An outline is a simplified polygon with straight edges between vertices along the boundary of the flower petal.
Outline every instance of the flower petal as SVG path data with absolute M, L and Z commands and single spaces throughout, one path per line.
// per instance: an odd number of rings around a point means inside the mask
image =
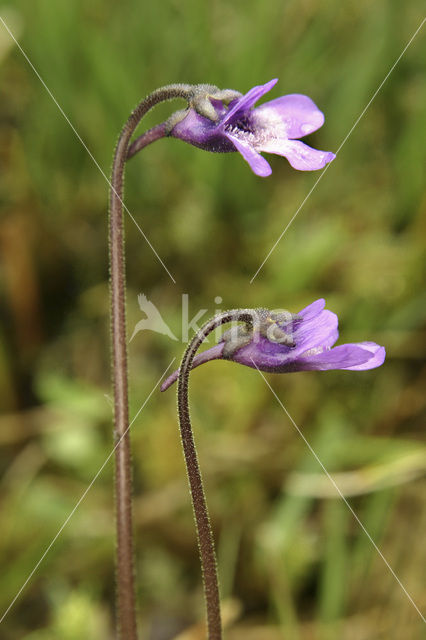
M 297 359 L 294 363 L 294 367 L 291 371 L 314 370 L 347 369 L 356 369 L 360 370 L 364 369 L 373 368 L 369 365 L 369 361 L 376 359 L 373 353 L 369 348 L 363 348 L 363 343 L 345 344 L 322 352 Z M 373 367 L 382 364 L 384 356 L 380 363 L 377 359 L 377 364 L 373 364 Z M 376 345 L 379 352 L 383 348 Z
M 226 136 L 233 144 L 250 166 L 253 172 L 260 177 L 267 177 L 273 172 L 268 162 L 247 143 L 240 140 L 236 137 L 227 133 Z
M 235 115 L 241 111 L 247 111 L 265 94 L 270 91 L 279 79 L 274 79 L 263 85 L 256 86 L 249 90 L 246 94 L 236 101 L 232 102 L 224 119 L 222 120 L 221 125 L 228 124 Z
M 256 118 L 258 117 L 266 121 L 276 122 L 278 118 L 284 126 L 286 132 L 286 136 L 290 139 L 297 139 L 309 134 L 321 127 L 324 122 L 324 115 L 309 97 L 301 94 L 290 94 L 268 102 L 256 108 Z
M 222 342 L 217 344 L 201 353 L 195 356 L 191 370 L 206 362 L 216 359 L 221 359 L 222 349 L 223 351 L 224 343 Z M 170 387 L 177 379 L 179 375 L 179 369 L 171 374 L 162 384 L 160 388 L 161 391 L 164 391 Z
M 266 140 L 262 141 L 259 150 L 280 155 L 286 157 L 293 168 L 303 171 L 317 170 L 322 168 L 335 158 L 335 153 L 317 150 L 312 148 L 298 140 L 287 140 L 283 138 L 271 138 Z
M 347 370 L 366 370 L 370 369 L 375 368 L 382 365 L 385 359 L 386 353 L 385 348 L 372 342 L 363 342 L 357 344 L 367 350 L 371 353 L 371 357 L 365 363 L 347 367 L 344 368 Z
M 320 312 L 324 309 L 326 304 L 325 299 L 322 298 L 315 301 L 300 311 L 297 315 L 303 318 L 304 321 L 309 320 L 319 315 Z
M 293 338 L 297 346 L 293 351 L 294 356 L 303 357 L 306 352 L 314 350 L 318 348 L 326 349 L 334 345 L 339 336 L 337 315 L 328 310 L 322 310 L 319 314 L 309 318 L 303 318 L 299 325 L 296 320 L 296 327 L 293 336 Z

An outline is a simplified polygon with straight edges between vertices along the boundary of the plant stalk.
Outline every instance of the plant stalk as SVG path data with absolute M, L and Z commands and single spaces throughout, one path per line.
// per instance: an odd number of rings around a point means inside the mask
M 219 588 L 215 550 L 213 537 L 203 485 L 193 434 L 190 417 L 188 392 L 189 376 L 192 364 L 197 351 L 202 343 L 211 332 L 222 324 L 233 321 L 243 321 L 251 325 L 253 321 L 254 313 L 252 309 L 226 311 L 216 316 L 204 325 L 191 341 L 184 354 L 179 371 L 178 388 L 178 410 L 180 430 L 196 526 L 203 579 L 207 618 L 208 640 L 222 640 L 222 632 Z
M 129 430 L 127 348 L 125 308 L 125 269 L 123 207 L 123 189 L 124 167 L 128 154 L 130 140 L 136 128 L 146 113 L 154 106 L 162 101 L 178 98 L 188 99 L 191 89 L 190 85 L 175 84 L 156 90 L 141 102 L 132 113 L 121 131 L 115 151 L 111 178 L 109 232 L 110 298 L 112 349 L 112 380 L 114 391 L 114 439 L 116 443 L 115 458 L 115 486 L 117 545 L 116 570 L 117 588 L 117 638 L 124 640 L 137 640 L 133 562 L 132 513 L 131 505 L 132 491 L 131 452 Z M 138 143 L 137 151 L 165 134 L 160 125 L 149 131 Z

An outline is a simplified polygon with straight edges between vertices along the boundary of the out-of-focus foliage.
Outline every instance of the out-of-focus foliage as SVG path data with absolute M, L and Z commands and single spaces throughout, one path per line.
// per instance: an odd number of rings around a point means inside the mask
M 326 125 L 308 140 L 314 147 L 336 151 L 423 18 L 421 2 L 232 0 L 144 2 L 18 0 L 0 5 L 0 13 L 98 163 L 98 168 L 0 23 L 1 280 L 0 385 L 3 412 L 0 422 L 1 505 L 0 510 L 0 615 L 6 610 L 112 450 L 109 360 L 107 256 L 107 185 L 101 171 L 108 175 L 117 134 L 133 106 L 152 89 L 170 82 L 207 82 L 243 91 L 277 76 L 281 81 L 270 97 L 296 92 L 309 94 L 326 114 Z M 127 206 L 175 278 L 174 285 L 130 218 L 126 218 L 129 330 L 142 318 L 136 294 L 144 292 L 180 339 L 183 294 L 188 294 L 190 318 L 200 310 L 244 306 L 298 309 L 321 295 L 340 316 L 341 341 L 373 340 L 386 346 L 388 357 L 383 368 L 363 373 L 335 372 L 269 376 L 271 385 L 416 603 L 425 605 L 424 486 L 425 451 L 421 419 L 425 373 L 422 356 L 426 302 L 421 286 L 425 201 L 423 178 L 425 163 L 425 34 L 423 29 L 403 57 L 252 284 L 248 283 L 320 175 L 292 171 L 284 159 L 272 156 L 273 176 L 258 180 L 237 154 L 215 156 L 173 140 L 161 140 L 129 162 L 126 183 Z M 217 361 L 193 373 L 191 387 L 194 425 L 218 549 L 221 580 L 230 640 L 421 638 L 422 620 L 288 418 L 257 372 Z M 133 424 L 137 585 L 142 638 L 168 640 L 203 619 L 200 573 L 172 391 L 162 396 L 156 389 Z M 6 640 L 96 639 L 113 637 L 114 577 L 113 467 L 110 458 L 0 626 L 0 636 Z M 184 344 L 145 330 L 129 343 L 132 416 L 136 414 L 171 361 L 181 355 Z M 161 106 L 146 118 L 145 127 L 153 126 L 182 104 Z M 203 636 L 196 625 L 186 638 Z

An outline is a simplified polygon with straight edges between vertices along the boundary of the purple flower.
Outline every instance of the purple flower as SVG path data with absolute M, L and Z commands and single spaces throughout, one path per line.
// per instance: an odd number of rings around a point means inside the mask
M 333 313 L 325 309 L 325 301 L 320 298 L 295 315 L 288 313 L 272 313 L 265 310 L 257 310 L 253 329 L 248 330 L 242 325 L 225 332 L 218 344 L 198 355 L 194 359 L 193 368 L 214 359 L 227 359 L 265 372 L 282 373 L 311 370 L 326 370 L 337 369 L 361 371 L 378 367 L 385 361 L 385 348 L 372 342 L 349 343 L 333 347 L 338 338 L 338 317 Z M 177 370 L 165 380 L 161 387 L 163 392 L 179 377 Z
M 175 114 L 176 118 L 170 120 L 170 135 L 206 150 L 216 152 L 229 152 L 238 151 L 249 164 L 254 173 L 263 177 L 270 175 L 272 171 L 268 162 L 259 153 L 266 152 L 285 156 L 293 168 L 304 171 L 320 169 L 335 158 L 335 154 L 311 148 L 297 139 L 312 133 L 324 124 L 324 115 L 308 96 L 297 94 L 290 94 L 273 100 L 253 109 L 253 105 L 276 84 L 277 78 L 263 85 L 254 87 L 243 96 L 231 101 L 227 108 L 223 102 L 212 95 L 210 101 L 215 110 L 216 120 L 200 114 L 193 106 L 186 112 Z

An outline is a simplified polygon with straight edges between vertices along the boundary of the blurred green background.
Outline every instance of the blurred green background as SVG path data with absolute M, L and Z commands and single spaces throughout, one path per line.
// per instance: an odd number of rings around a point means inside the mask
M 129 162 L 126 181 L 127 205 L 177 281 L 173 284 L 131 220 L 126 217 L 129 332 L 142 317 L 136 296 L 142 292 L 154 303 L 177 336 L 181 335 L 181 296 L 188 293 L 190 318 L 202 309 L 255 306 L 298 310 L 320 296 L 340 318 L 341 342 L 372 340 L 387 346 L 385 366 L 365 373 L 334 372 L 268 376 L 270 383 L 419 607 L 425 607 L 425 451 L 421 415 L 423 411 L 425 298 L 422 288 L 426 197 L 423 191 L 426 117 L 425 28 L 410 47 L 252 285 L 248 282 L 320 174 L 293 172 L 285 159 L 269 156 L 274 172 L 268 180 L 255 177 L 238 154 L 213 155 L 173 140 L 161 140 Z M 5 611 L 112 450 L 109 353 L 106 181 L 0 23 L 0 200 L 1 204 L 0 449 L 0 615 Z M 1 4 L 1 14 L 105 173 L 110 171 L 112 153 L 120 128 L 140 98 L 167 82 L 210 83 L 243 91 L 276 77 L 280 78 L 269 98 L 292 92 L 307 93 L 326 114 L 325 126 L 307 140 L 314 148 L 336 150 L 422 20 L 421 2 L 232 0 L 144 2 L 17 0 Z M 216 362 L 193 373 L 191 387 L 193 420 L 217 545 L 229 640 L 341 640 L 422 638 L 423 621 L 257 372 L 225 362 Z M 195 537 L 175 414 L 174 390 L 163 395 L 156 389 L 132 427 L 135 490 L 136 566 L 141 639 L 168 640 L 189 629 L 184 638 L 202 638 L 203 603 Z M 0 638 L 36 640 L 114 637 L 114 564 L 113 467 L 110 459 L 0 626 Z M 172 359 L 181 357 L 184 344 L 145 330 L 129 344 L 131 415 L 135 415 Z M 140 130 L 163 121 L 181 102 L 153 110 Z

